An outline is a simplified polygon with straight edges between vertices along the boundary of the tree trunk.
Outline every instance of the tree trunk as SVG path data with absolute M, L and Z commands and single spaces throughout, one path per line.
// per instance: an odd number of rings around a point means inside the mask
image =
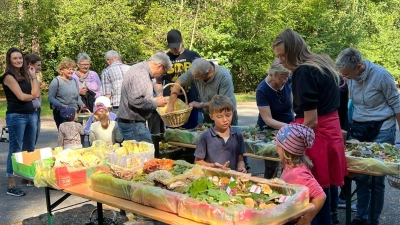
M 191 41 L 190 45 L 189 50 L 191 50 L 194 40 L 194 36 L 196 28 L 196 25 L 198 13 L 200 8 L 200 4 L 201 0 L 198 0 L 197 8 L 195 16 L 193 28 L 192 32 Z

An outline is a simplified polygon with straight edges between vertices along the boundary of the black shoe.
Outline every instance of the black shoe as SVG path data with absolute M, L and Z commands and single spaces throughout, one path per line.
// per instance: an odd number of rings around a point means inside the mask
M 120 208 L 120 213 L 119 211 L 120 216 L 125 216 L 126 218 L 126 211 L 121 209 Z
M 8 188 L 7 191 L 7 195 L 15 196 L 18 197 L 26 195 L 24 194 L 26 193 L 19 188 L 15 186 L 14 187 Z
M 365 220 L 353 219 L 351 223 L 351 225 L 368 225 L 367 220 Z

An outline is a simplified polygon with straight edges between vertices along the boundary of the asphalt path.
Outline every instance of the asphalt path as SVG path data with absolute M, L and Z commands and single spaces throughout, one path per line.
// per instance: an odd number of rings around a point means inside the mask
M 22 197 L 14 197 L 6 195 L 6 191 L 8 186 L 7 178 L 4 176 L 0 176 L 0 189 L 3 193 L 0 192 L 0 224 L 12 224 L 16 222 L 20 222 L 25 219 L 42 215 L 46 212 L 46 205 L 45 201 L 44 188 L 28 187 L 22 185 L 20 179 L 17 180 L 18 185 L 28 194 Z M 400 217 L 398 213 L 400 206 L 399 190 L 392 187 L 386 182 L 385 204 L 381 216 L 381 225 L 389 225 L 400 224 Z M 57 131 L 56 126 L 51 117 L 42 118 L 42 128 L 36 148 L 51 147 L 57 146 Z M 239 125 L 246 126 L 254 126 L 257 120 L 258 112 L 256 105 L 253 101 L 248 103 L 238 103 Z M 76 204 L 78 204 L 72 207 L 80 207 L 82 202 L 87 200 L 75 196 L 71 196 L 57 207 L 61 211 L 71 209 L 66 207 Z M 0 142 L 0 170 L 5 175 L 6 167 L 6 160 L 8 152 L 8 143 Z M 264 164 L 263 160 L 253 159 L 248 159 L 251 166 L 250 173 L 262 175 L 264 168 Z M 63 191 L 52 191 L 51 194 L 52 202 L 63 195 Z M 345 224 L 345 209 L 339 209 L 339 217 L 341 224 Z M 0 122 L 0 126 L 4 126 L 5 122 L 3 118 Z M 400 140 L 398 131 L 396 140 Z M 90 203 L 96 205 L 93 201 Z M 351 216 L 355 216 L 354 212 Z

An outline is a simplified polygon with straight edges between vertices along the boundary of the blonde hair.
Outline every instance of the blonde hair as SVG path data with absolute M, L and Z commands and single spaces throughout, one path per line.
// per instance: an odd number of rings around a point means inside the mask
M 282 148 L 283 155 L 283 159 L 281 159 L 282 164 L 284 164 L 291 168 L 297 167 L 303 164 L 305 164 L 310 170 L 313 166 L 313 164 L 307 155 L 295 155 L 290 153 L 280 146 L 278 147 Z
M 102 110 L 97 110 L 94 114 L 95 119 L 101 123 L 101 127 L 105 130 L 107 129 L 110 123 L 109 114 L 109 113 L 107 109 L 100 109 Z
M 68 68 L 75 68 L 76 66 L 76 64 L 74 60 L 70 59 L 65 59 L 61 61 L 58 66 L 58 70 L 57 70 L 59 74 L 61 74 L 61 70 Z
M 268 75 L 273 76 L 277 75 L 278 74 L 290 74 L 290 70 L 289 70 L 286 68 L 281 64 L 280 65 L 279 59 L 276 58 L 271 64 L 267 71 Z
M 285 51 L 284 56 L 286 64 L 291 68 L 297 69 L 300 65 L 306 65 L 314 67 L 319 70 L 322 74 L 334 76 L 333 77 L 337 85 L 339 85 L 339 76 L 334 66 L 334 64 L 331 58 L 325 54 L 317 54 L 310 51 L 304 39 L 296 32 L 291 29 L 286 29 L 278 35 L 275 39 L 272 45 L 273 49 L 279 45 L 283 44 Z

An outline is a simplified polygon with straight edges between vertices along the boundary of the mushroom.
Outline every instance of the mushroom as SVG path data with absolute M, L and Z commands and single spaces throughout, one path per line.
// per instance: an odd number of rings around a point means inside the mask
M 254 208 L 255 203 L 253 199 L 251 198 L 245 198 L 245 203 L 246 207 L 250 208 Z
M 273 192 L 269 185 L 265 184 L 261 184 L 261 187 L 264 194 L 268 194 L 269 195 Z
M 220 186 L 219 183 L 219 178 L 217 176 L 213 176 L 212 178 L 212 182 L 215 183 L 213 184 L 219 187 Z

